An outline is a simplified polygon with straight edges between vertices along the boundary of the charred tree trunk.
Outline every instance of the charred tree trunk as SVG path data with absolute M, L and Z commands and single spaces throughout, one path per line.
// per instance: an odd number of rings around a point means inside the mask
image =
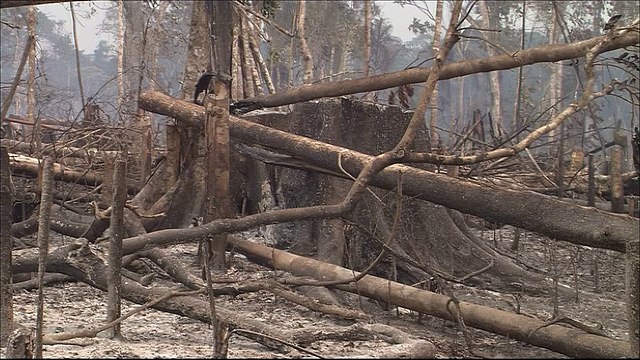
M 9 165 L 8 149 L 4 147 L 0 147 L 0 179 L 1 183 L 0 188 L 0 226 L 2 230 L 0 241 L 0 346 L 5 347 L 9 338 L 9 334 L 13 332 L 13 300 L 12 273 L 11 269 L 12 263 L 11 253 L 12 249 L 12 241 L 10 229 L 12 224 L 12 217 L 13 205 L 12 200 L 11 171 Z
M 469 231 L 460 213 L 435 204 L 405 196 L 399 199 L 393 190 L 376 189 L 359 204 L 346 223 L 341 219 L 326 219 L 308 220 L 267 226 L 269 239 L 279 248 L 289 248 L 295 253 L 307 256 L 315 255 L 319 260 L 339 265 L 350 263 L 349 267 L 359 271 L 366 268 L 378 255 L 382 249 L 381 243 L 390 237 L 397 204 L 402 201 L 402 219 L 396 233 L 393 250 L 415 261 L 423 267 L 397 260 L 398 281 L 405 283 L 417 283 L 434 274 L 440 274 L 445 277 L 460 279 L 473 272 L 489 267 L 488 271 L 466 280 L 466 284 L 506 291 L 523 291 L 529 293 L 545 293 L 548 287 L 542 277 L 529 273 L 484 244 Z M 355 102 L 326 101 L 297 104 L 282 130 L 370 154 L 377 154 L 392 148 L 400 139 L 411 117 L 396 107 L 388 107 L 380 112 L 377 107 Z M 276 205 L 282 208 L 295 208 L 341 202 L 351 186 L 352 181 L 317 173 L 286 168 L 277 173 L 275 193 L 283 200 Z M 371 273 L 387 279 L 394 270 L 391 261 L 384 261 Z M 413 151 L 423 151 L 429 148 L 427 127 L 423 127 Z M 412 182 L 407 177 L 403 182 Z M 393 184 L 403 187 L 407 184 Z M 344 252 L 349 248 L 349 256 Z

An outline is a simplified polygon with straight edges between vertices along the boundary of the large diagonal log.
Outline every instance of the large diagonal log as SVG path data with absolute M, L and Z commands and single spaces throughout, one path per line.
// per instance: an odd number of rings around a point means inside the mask
M 76 171 L 71 168 L 58 163 L 54 163 L 54 179 L 69 182 L 74 182 L 90 186 L 96 186 L 102 184 L 103 180 L 101 175 L 94 171 Z M 35 177 L 37 177 L 39 172 L 39 159 L 17 154 L 10 154 L 10 159 L 11 171 L 18 174 L 23 174 Z M 127 179 L 127 189 L 130 194 L 136 194 L 139 190 L 138 186 L 131 181 Z
M 430 73 L 430 68 L 412 68 L 381 75 L 363 78 L 303 86 L 286 91 L 273 94 L 267 94 L 247 99 L 239 100 L 233 104 L 232 109 L 236 113 L 243 113 L 260 108 L 280 106 L 326 97 L 333 97 L 363 92 L 381 90 L 406 84 L 419 83 L 426 81 Z M 485 58 L 474 59 L 446 64 L 441 70 L 439 81 L 472 74 L 517 68 L 521 66 L 547 62 L 554 62 L 584 57 L 589 49 L 601 42 L 605 37 L 601 36 L 582 41 L 566 44 L 543 45 L 524 50 L 519 50 L 512 53 Z M 604 52 L 638 44 L 640 40 L 640 33 L 631 31 L 619 36 L 604 47 Z
M 398 171 L 403 173 L 403 193 L 468 214 L 483 218 L 493 223 L 507 224 L 539 233 L 555 239 L 593 247 L 609 249 L 624 252 L 627 240 L 640 238 L 640 225 L 638 220 L 625 215 L 602 213 L 595 209 L 567 203 L 533 192 L 495 188 L 422 170 L 409 166 L 396 164 L 388 167 L 375 176 L 371 185 L 391 190 L 396 186 Z M 291 134 L 235 117 L 230 118 L 230 132 L 232 137 L 243 142 L 259 144 L 306 161 L 314 165 L 335 172 L 340 172 L 344 169 L 355 177 L 366 163 L 372 160 L 371 156 L 304 137 Z M 204 108 L 157 92 L 145 92 L 140 97 L 140 105 L 143 109 L 172 117 L 196 125 L 204 122 Z M 252 217 L 246 217 L 244 223 L 213 223 L 209 226 L 190 229 L 194 234 L 170 234 L 176 242 L 194 235 L 202 236 L 213 231 L 239 231 L 259 222 Z M 148 241 L 164 243 L 159 234 L 147 234 L 150 239 L 140 239 L 132 249 Z
M 583 332 L 583 331 L 558 325 L 545 326 L 543 321 L 533 318 L 462 301 L 459 302 L 459 311 L 448 296 L 431 292 L 366 274 L 357 284 L 352 283 L 336 285 L 339 289 L 387 302 L 419 312 L 454 321 L 458 312 L 466 325 L 542 347 L 576 358 L 626 358 L 629 353 L 629 343 Z M 352 279 L 360 274 L 342 267 L 267 247 L 231 236 L 228 243 L 248 258 L 272 268 L 286 271 L 299 276 L 309 276 L 327 281 Z

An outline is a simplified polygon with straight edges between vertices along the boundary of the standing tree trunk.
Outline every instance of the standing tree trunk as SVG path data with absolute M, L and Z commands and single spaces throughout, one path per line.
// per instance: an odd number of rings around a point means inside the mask
M 112 209 L 110 223 L 110 233 L 109 246 L 107 258 L 108 270 L 108 284 L 107 323 L 112 322 L 121 317 L 121 272 L 123 251 L 122 250 L 122 241 L 124 237 L 124 212 L 127 195 L 126 184 L 127 160 L 127 151 L 125 150 L 116 156 L 114 167 L 112 186 Z M 113 338 L 122 338 L 121 324 L 117 323 L 110 330 L 110 336 Z
M 308 85 L 312 83 L 313 79 L 313 61 L 311 53 L 306 40 L 305 29 L 306 7 L 306 0 L 299 0 L 298 18 L 297 29 L 297 33 L 299 40 L 302 56 L 303 68 L 304 66 L 303 84 Z
M 160 46 L 163 40 L 161 24 L 162 24 L 167 9 L 170 3 L 169 1 L 161 1 L 156 12 L 154 12 L 154 24 L 150 32 L 151 35 L 149 40 L 150 46 L 148 57 L 149 68 L 148 75 L 150 80 L 149 85 L 150 90 L 158 90 L 158 78 L 157 73 L 158 57 Z
M 153 213 L 165 212 L 166 216 L 156 225 L 157 229 L 188 227 L 193 218 L 203 217 L 204 187 L 204 156 L 205 152 L 204 137 L 202 126 L 190 126 L 179 121 L 168 132 L 172 135 L 172 151 L 177 152 L 175 161 L 178 165 L 173 169 L 177 172 L 178 180 L 174 183 L 167 183 L 171 190 L 164 194 L 155 194 L 146 199 L 139 198 L 134 200 L 143 201 L 147 210 L 153 206 Z M 206 2 L 198 1 L 193 3 L 186 67 L 183 81 L 185 85 L 182 98 L 193 103 L 195 85 L 203 71 L 212 71 L 211 56 L 211 44 L 208 31 Z M 151 181 L 166 175 L 156 172 Z
M 72 0 L 69 2 L 72 19 L 72 27 L 73 31 L 74 45 L 76 61 L 76 66 L 80 96 L 83 116 L 86 117 L 85 110 L 85 106 L 86 106 L 83 87 L 81 72 L 80 56 L 79 55 L 78 38 L 76 28 L 76 22 L 75 13 Z
M 53 183 L 54 179 L 53 170 L 53 159 L 50 157 L 45 157 L 41 175 L 42 182 L 40 206 L 38 218 L 38 231 L 37 235 L 38 243 L 38 291 L 36 309 L 36 335 L 34 355 L 37 358 L 42 358 L 42 350 L 44 330 L 44 278 L 49 245 L 49 239 L 51 216 L 51 209 L 53 193 Z
M 562 78 L 563 66 L 561 63 L 551 63 L 548 65 L 550 68 L 550 76 L 548 88 L 549 90 L 549 117 L 552 118 L 556 116 L 559 112 L 561 97 Z M 552 15 L 549 34 L 549 44 L 556 44 L 559 32 L 557 19 L 558 15 L 555 6 L 552 11 Z M 548 133 L 548 139 L 555 144 L 556 131 L 555 129 Z M 548 148 L 550 154 L 556 152 L 552 149 L 557 149 L 558 145 L 553 145 Z
M 492 103 L 491 108 L 491 116 L 492 120 L 491 125 L 491 129 L 493 136 L 492 141 L 499 143 L 498 139 L 502 137 L 501 130 L 503 128 L 502 121 L 502 114 L 501 101 L 502 97 L 499 72 L 491 72 L 488 74 L 490 83 Z M 500 26 L 497 13 L 493 14 L 495 9 L 491 9 L 492 16 L 489 11 L 488 6 L 488 2 L 485 0 L 481 0 L 479 4 L 483 20 L 482 23 L 483 28 L 488 29 L 493 29 L 497 30 Z M 495 48 L 485 42 L 484 44 L 489 56 L 496 56 L 497 54 Z M 488 36 L 489 40 L 494 44 L 496 43 L 497 37 L 495 36 L 496 32 L 490 32 Z M 492 8 L 496 4 L 491 4 Z
M 3 230 L 0 235 L 0 347 L 6 347 L 9 336 L 13 330 L 13 298 L 12 275 L 12 259 L 11 255 L 12 247 L 12 241 L 11 232 L 4 229 L 11 229 L 13 212 L 11 181 L 11 172 L 9 164 L 9 155 L 7 147 L 0 147 L 0 226 Z
M 371 0 L 364 0 L 364 38 L 363 61 L 363 67 L 364 77 L 369 77 L 371 41 Z
M 254 28 L 253 31 L 248 34 L 249 42 L 254 59 L 254 62 L 258 64 L 261 73 L 267 87 L 268 93 L 272 94 L 276 92 L 270 73 L 263 59 L 256 39 L 258 38 L 257 34 L 260 29 Z M 260 94 L 264 93 L 261 90 Z
M 123 63 L 123 81 L 124 91 L 123 106 L 120 110 L 124 116 L 125 124 L 133 124 L 138 119 L 137 104 L 142 80 L 144 65 L 145 37 L 146 16 L 143 10 L 144 3 L 133 1 L 124 1 L 123 6 L 125 27 L 124 32 Z
M 116 107 L 119 112 L 122 107 L 124 98 L 124 55 L 124 11 L 123 0 L 117 0 L 117 43 L 116 47 L 117 55 L 117 82 L 118 94 Z
M 241 15 L 239 14 L 237 10 L 233 10 L 233 15 L 232 44 L 232 76 L 234 80 L 232 83 L 231 98 L 234 100 L 244 99 L 243 92 L 244 83 L 243 78 L 243 73 L 241 56 L 240 33 L 241 32 L 240 25 L 240 21 L 237 21 Z
M 254 77 L 255 64 L 253 62 L 253 57 L 248 42 L 247 32 L 249 31 L 247 22 L 244 17 L 238 14 L 237 17 L 240 21 L 239 28 L 240 33 L 239 40 L 239 44 L 241 44 L 240 50 L 242 63 L 241 64 L 243 79 L 244 98 L 251 98 L 255 96 L 255 84 L 256 80 Z
M 433 149 L 437 148 L 439 141 L 436 128 L 437 127 L 438 111 L 438 84 L 436 84 L 431 99 L 430 108 L 430 125 L 429 130 L 430 148 Z M 434 35 L 432 47 L 434 55 L 439 51 L 440 38 L 441 34 L 442 18 L 443 0 L 438 0 L 436 7 L 436 19 Z
M 36 81 L 35 77 L 36 67 L 36 62 L 35 58 L 36 52 L 35 41 L 34 41 L 28 55 L 27 106 L 27 120 L 34 126 L 31 126 L 31 135 L 29 140 L 32 154 L 34 151 L 40 152 L 42 147 L 41 140 L 41 135 L 40 122 L 35 115 L 35 89 Z M 34 6 L 30 4 L 28 12 L 27 21 L 29 37 L 35 39 L 36 11 Z
M 205 224 L 215 219 L 232 217 L 232 212 L 230 204 L 229 183 L 230 164 L 229 159 L 230 152 L 229 145 L 229 92 L 231 88 L 232 40 L 232 30 L 233 26 L 231 19 L 232 8 L 229 2 L 214 2 L 211 23 L 211 27 L 213 34 L 211 45 L 216 76 L 210 87 L 214 96 L 208 96 L 205 100 L 205 109 L 207 109 L 207 119 L 205 123 L 206 164 L 205 173 Z M 211 269 L 226 270 L 225 255 L 227 240 L 227 234 L 213 236 L 210 244 L 211 254 L 207 254 L 210 258 Z M 252 56 L 248 44 L 244 44 L 245 58 Z M 248 38 L 243 36 L 243 42 Z M 243 32 L 249 30 L 245 28 Z M 253 82 L 248 85 L 253 86 Z

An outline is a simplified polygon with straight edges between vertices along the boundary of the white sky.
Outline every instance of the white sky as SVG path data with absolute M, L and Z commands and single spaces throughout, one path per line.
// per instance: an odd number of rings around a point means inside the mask
M 82 1 L 73 3 L 76 16 L 76 28 L 78 35 L 78 47 L 86 53 L 92 53 L 101 40 L 113 41 L 111 34 L 98 34 L 99 26 L 103 21 L 105 10 L 99 10 L 109 7 L 111 1 L 96 1 L 86 2 Z M 54 20 L 59 21 L 65 21 L 65 27 L 73 42 L 73 37 L 71 21 L 71 14 L 69 8 L 69 2 L 61 3 L 38 5 L 38 9 Z M 95 14 L 88 16 L 91 6 L 96 10 Z
M 79 48 L 86 53 L 92 53 L 95 48 L 101 40 L 111 41 L 111 36 L 107 34 L 98 34 L 98 26 L 102 21 L 104 17 L 104 10 L 100 10 L 108 7 L 110 1 L 93 1 L 89 2 L 74 2 L 74 9 L 76 13 Z M 393 34 L 405 41 L 412 39 L 415 35 L 407 29 L 414 16 L 421 17 L 421 13 L 410 7 L 404 8 L 390 0 L 379 0 L 374 2 L 381 7 L 384 17 L 389 18 L 393 28 Z M 69 34 L 72 34 L 71 21 L 71 17 L 69 9 L 69 5 L 66 1 L 65 3 L 38 5 L 38 8 L 52 19 L 65 21 L 65 25 Z M 90 17 L 87 16 L 92 5 L 97 11 Z
M 388 18 L 393 26 L 393 35 L 398 37 L 404 41 L 411 40 L 415 35 L 412 31 L 408 30 L 408 26 L 412 23 L 414 17 L 424 21 L 426 18 L 421 12 L 410 6 L 403 7 L 388 0 L 384 1 L 374 1 L 382 10 L 383 17 Z M 428 1 L 432 2 L 435 8 L 435 1 Z

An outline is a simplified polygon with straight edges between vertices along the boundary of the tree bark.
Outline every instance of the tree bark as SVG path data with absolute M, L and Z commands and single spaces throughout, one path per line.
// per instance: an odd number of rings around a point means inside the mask
M 9 336 L 13 331 L 13 299 L 12 276 L 12 258 L 11 254 L 12 248 L 12 243 L 11 232 L 6 230 L 12 227 L 13 204 L 12 200 L 11 171 L 9 165 L 8 149 L 4 147 L 0 147 L 0 165 L 1 169 L 0 174 L 0 226 L 2 229 L 0 236 L 0 346 L 6 347 Z
M 298 0 L 298 14 L 297 33 L 299 40 L 300 47 L 302 55 L 302 61 L 304 70 L 303 81 L 303 85 L 310 85 L 313 80 L 313 59 L 309 47 L 308 48 L 305 32 L 306 8 L 306 0 Z
M 35 125 L 30 129 L 31 133 L 28 139 L 31 147 L 31 153 L 41 150 L 42 146 L 41 136 L 41 124 L 40 117 L 35 117 L 35 107 L 36 67 L 36 59 L 35 61 L 36 51 L 35 40 L 30 49 L 28 57 L 28 67 L 27 71 L 28 75 L 27 84 L 27 112 L 26 117 L 29 122 Z M 28 12 L 27 21 L 29 37 L 35 39 L 36 13 L 35 7 L 31 5 Z
M 106 322 L 113 322 L 121 316 L 121 281 L 122 255 L 122 241 L 124 237 L 124 214 L 126 198 L 126 192 L 125 181 L 127 169 L 127 151 L 123 151 L 115 160 L 112 185 L 113 185 L 112 207 L 110 223 L 110 235 L 107 259 L 108 269 L 108 297 Z M 122 336 L 120 324 L 116 324 L 110 330 L 110 334 L 111 338 L 121 338 Z
M 125 91 L 123 78 L 124 76 L 124 35 L 125 37 L 124 28 L 124 9 L 123 0 L 117 0 L 117 42 L 116 46 L 117 68 L 117 74 L 121 74 L 117 78 L 118 99 L 117 97 L 116 102 L 117 109 L 121 109 L 123 104 Z
M 626 275 L 625 277 L 627 297 L 627 309 L 629 325 L 630 358 L 636 358 L 640 357 L 640 307 L 639 303 L 640 297 L 640 243 L 637 238 L 633 239 L 630 238 L 627 244 L 626 263 Z
M 44 313 L 44 277 L 46 269 L 46 264 L 48 255 L 51 211 L 53 183 L 53 160 L 49 157 L 45 157 L 42 172 L 42 183 L 40 207 L 38 218 L 38 236 L 38 282 L 39 286 L 36 304 L 36 333 L 34 356 L 37 358 L 42 358 L 42 342 L 44 327 L 43 321 Z
M 364 73 L 363 75 L 365 78 L 369 76 L 370 61 L 371 39 L 371 0 L 364 0 L 364 40 L 363 63 L 363 69 Z M 330 75 L 334 72 L 331 70 Z
M 501 103 L 502 97 L 500 80 L 500 76 L 498 72 L 489 72 L 489 81 L 491 88 L 491 128 L 493 136 L 492 142 L 500 143 L 501 133 L 501 129 L 503 128 L 502 119 L 502 108 Z M 484 29 L 493 29 L 485 33 L 491 43 L 496 44 L 496 31 L 498 31 L 500 26 L 499 21 L 494 20 L 498 16 L 497 9 L 492 7 L 496 5 L 492 3 L 491 15 L 488 6 L 487 1 L 483 0 L 478 4 L 482 14 L 482 24 Z M 495 47 L 486 42 L 482 42 L 485 48 L 490 57 L 496 57 L 496 52 Z

